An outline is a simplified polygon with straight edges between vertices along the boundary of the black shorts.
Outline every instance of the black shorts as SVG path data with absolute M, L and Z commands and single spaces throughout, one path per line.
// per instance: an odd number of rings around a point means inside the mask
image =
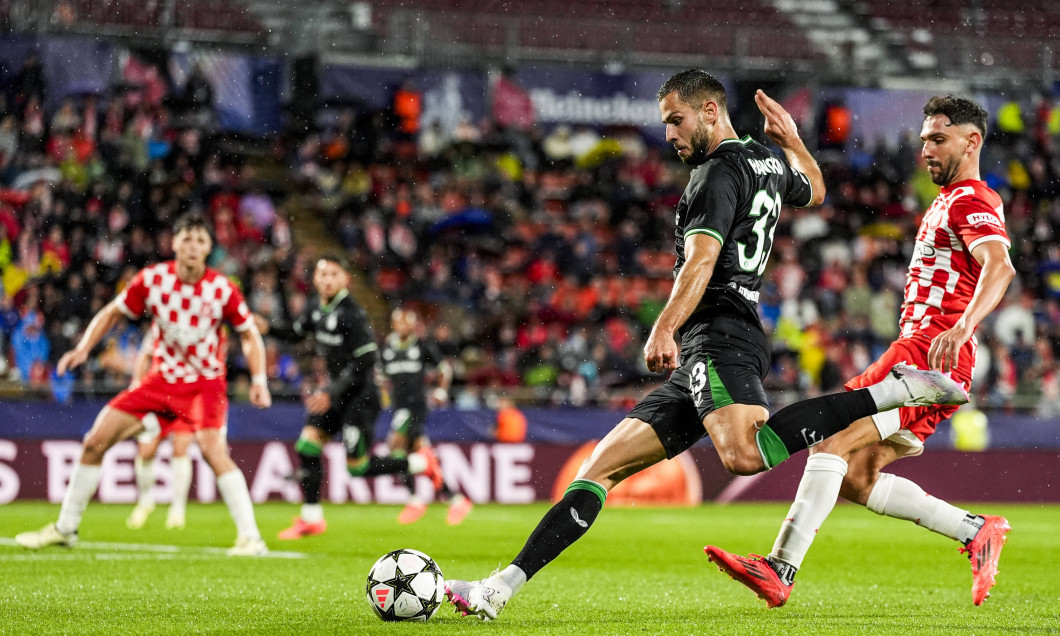
M 706 435 L 703 421 L 711 412 L 731 404 L 769 406 L 762 383 L 768 371 L 770 362 L 770 344 L 759 322 L 734 317 L 718 317 L 688 324 L 681 331 L 680 367 L 673 372 L 665 384 L 648 394 L 627 415 L 649 423 L 656 432 L 669 458 L 675 457 Z
M 425 435 L 424 428 L 429 413 L 429 409 L 426 403 L 411 403 L 402 405 L 395 404 L 390 428 L 391 432 L 403 434 L 410 442 Z
M 343 442 L 346 447 L 348 458 L 359 458 L 365 456 L 373 444 L 375 424 L 381 410 L 379 395 L 373 382 L 358 389 L 345 394 L 339 402 L 323 414 L 308 416 L 306 424 L 321 429 L 329 436 L 333 436 L 341 432 Z

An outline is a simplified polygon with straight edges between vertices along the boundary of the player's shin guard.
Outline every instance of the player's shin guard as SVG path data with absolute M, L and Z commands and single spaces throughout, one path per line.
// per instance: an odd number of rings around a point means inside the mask
M 820 526 L 834 507 L 848 466 L 847 462 L 839 456 L 818 452 L 809 457 L 794 501 L 783 523 L 770 556 L 770 561 L 786 585 L 791 584 L 794 573 L 800 566 Z M 781 561 L 791 567 L 778 567 L 773 561 Z
M 782 409 L 770 418 L 756 434 L 756 442 L 766 468 L 770 469 L 787 459 L 790 455 L 814 445 L 834 434 L 845 429 L 856 420 L 878 413 L 877 405 L 866 388 L 853 391 L 833 394 L 796 402 Z
M 134 461 L 134 471 L 138 492 L 138 504 L 154 506 L 153 488 L 155 483 L 154 458 L 144 459 L 138 456 Z
M 101 466 L 77 463 L 70 480 L 62 505 L 56 527 L 60 532 L 68 534 L 77 531 L 85 509 L 98 487 L 101 476 Z
M 603 507 L 607 493 L 604 487 L 590 480 L 576 479 L 567 489 L 562 499 L 548 511 L 531 534 L 522 550 L 512 563 L 525 573 L 526 579 L 530 578 L 587 532 Z
M 300 484 L 303 495 L 303 501 L 307 504 L 317 504 L 320 500 L 320 489 L 323 478 L 323 466 L 321 457 L 319 453 L 315 455 L 306 453 L 299 452 L 298 455 L 301 469 L 300 474 Z
M 193 471 L 191 458 L 187 456 L 175 457 L 171 459 L 173 495 L 169 512 L 169 517 L 183 519 L 185 512 L 191 484 Z
M 972 516 L 968 511 L 958 508 L 927 494 L 919 485 L 907 479 L 888 473 L 881 473 L 873 487 L 866 504 L 868 509 L 878 514 L 911 521 L 932 531 L 955 540 L 960 540 L 965 544 L 974 534 L 974 529 L 969 526 L 970 535 L 965 532 L 966 520 Z
M 251 499 L 244 475 L 239 469 L 235 468 L 217 477 L 217 486 L 227 507 L 236 525 L 238 537 L 253 540 L 260 540 L 261 536 L 257 526 Z
M 347 469 L 351 476 L 360 477 L 368 477 L 380 475 L 410 472 L 409 468 L 410 460 L 402 458 L 373 456 L 366 459 L 357 460 L 353 458 L 348 459 Z

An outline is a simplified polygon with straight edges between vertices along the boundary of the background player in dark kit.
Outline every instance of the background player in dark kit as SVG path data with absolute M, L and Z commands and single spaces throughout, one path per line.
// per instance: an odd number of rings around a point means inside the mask
M 282 539 L 293 539 L 322 533 L 327 529 L 319 496 L 323 475 L 322 450 L 328 440 L 341 432 L 347 455 L 347 470 L 354 476 L 406 473 L 435 475 L 438 465 L 434 457 L 413 454 L 406 458 L 370 456 L 375 423 L 381 409 L 379 391 L 375 381 L 378 347 L 363 309 L 350 296 L 348 267 L 340 257 L 327 255 L 317 259 L 312 282 L 318 294 L 318 302 L 307 304 L 305 312 L 288 327 L 267 324 L 260 316 L 257 321 L 263 332 L 289 341 L 314 340 L 317 355 L 323 358 L 329 379 L 325 386 L 316 386 L 305 400 L 307 419 L 295 447 L 300 461 L 300 479 L 304 500 L 300 515 L 293 520 L 293 524 L 278 535 Z
M 383 369 L 390 383 L 390 396 L 393 415 L 388 442 L 392 456 L 405 457 L 410 451 L 426 454 L 435 454 L 424 428 L 429 413 L 428 392 L 445 394 L 451 379 L 451 366 L 432 342 L 420 338 L 418 331 L 419 322 L 416 312 L 407 308 L 397 308 L 391 314 L 392 331 L 385 340 L 381 354 Z M 452 526 L 461 523 L 473 506 L 470 500 L 462 494 L 453 492 L 438 473 L 433 483 L 438 498 L 449 503 L 447 523 Z M 406 475 L 405 482 L 410 492 L 411 498 L 398 517 L 399 523 L 405 524 L 417 522 L 426 512 L 427 504 L 415 495 L 413 477 Z

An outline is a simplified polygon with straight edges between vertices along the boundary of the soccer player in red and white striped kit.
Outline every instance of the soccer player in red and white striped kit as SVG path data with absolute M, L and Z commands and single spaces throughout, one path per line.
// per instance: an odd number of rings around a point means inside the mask
M 194 433 L 203 456 L 217 476 L 217 486 L 238 530 L 236 544 L 227 551 L 230 556 L 259 556 L 268 552 L 259 531 L 245 478 L 229 455 L 225 434 L 228 404 L 223 323 L 228 323 L 236 332 L 252 376 L 249 398 L 254 407 L 265 408 L 272 404 L 266 381 L 264 344 L 239 288 L 221 273 L 205 266 L 213 241 L 208 222 L 198 213 L 188 213 L 177 219 L 173 227 L 173 248 L 175 259 L 144 268 L 134 276 L 126 287 L 93 318 L 75 348 L 63 355 L 56 368 L 59 375 L 84 363 L 93 348 L 120 318 L 152 317 L 151 336 L 154 342 L 150 369 L 139 383 L 116 396 L 103 409 L 84 438 L 82 454 L 74 470 L 57 521 L 39 530 L 17 534 L 16 541 L 25 548 L 38 549 L 52 545 L 75 546 L 82 515 L 99 484 L 104 453 L 117 443 L 145 430 L 145 414 L 156 413 L 166 422 L 187 424 Z M 169 432 L 163 428 L 155 433 L 164 437 Z
M 899 335 L 880 359 L 844 386 L 851 391 L 876 383 L 896 364 L 902 362 L 947 372 L 969 390 L 976 356 L 975 328 L 999 304 L 1016 272 L 1008 256 L 1009 246 L 1001 198 L 980 179 L 979 161 L 987 126 L 987 112 L 972 100 L 951 96 L 935 96 L 925 104 L 921 152 L 933 182 L 943 187 L 921 221 L 907 278 Z M 783 605 L 789 598 L 794 578 L 818 530 L 840 496 L 882 515 L 908 520 L 961 543 L 960 552 L 969 554 L 973 571 L 972 602 L 980 606 L 994 584 L 998 561 L 1010 527 L 1004 517 L 973 514 L 929 495 L 913 481 L 881 470 L 898 458 L 922 454 L 924 440 L 935 431 L 937 423 L 952 416 L 957 406 L 905 407 L 865 417 L 811 448 L 799 489 L 769 556 L 742 557 L 708 545 L 707 554 L 723 571 L 749 587 L 772 608 Z

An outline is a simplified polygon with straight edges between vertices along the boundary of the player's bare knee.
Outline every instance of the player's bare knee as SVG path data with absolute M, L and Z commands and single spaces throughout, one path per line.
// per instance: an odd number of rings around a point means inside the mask
M 98 433 L 94 430 L 90 430 L 83 438 L 83 445 L 81 459 L 81 463 L 89 465 L 97 465 L 101 464 L 103 456 L 109 447 Z
M 840 488 L 840 496 L 849 501 L 862 505 L 867 503 L 873 485 L 879 477 L 879 471 L 867 466 L 860 466 L 854 465 L 849 467 Z
M 845 460 L 849 459 L 852 451 L 841 439 L 837 439 L 837 436 L 832 436 L 817 444 L 809 448 L 809 454 L 824 453 L 834 455 L 842 458 Z
M 757 474 L 766 469 L 756 445 L 727 443 L 717 446 L 717 451 L 723 465 L 728 472 L 742 476 Z

